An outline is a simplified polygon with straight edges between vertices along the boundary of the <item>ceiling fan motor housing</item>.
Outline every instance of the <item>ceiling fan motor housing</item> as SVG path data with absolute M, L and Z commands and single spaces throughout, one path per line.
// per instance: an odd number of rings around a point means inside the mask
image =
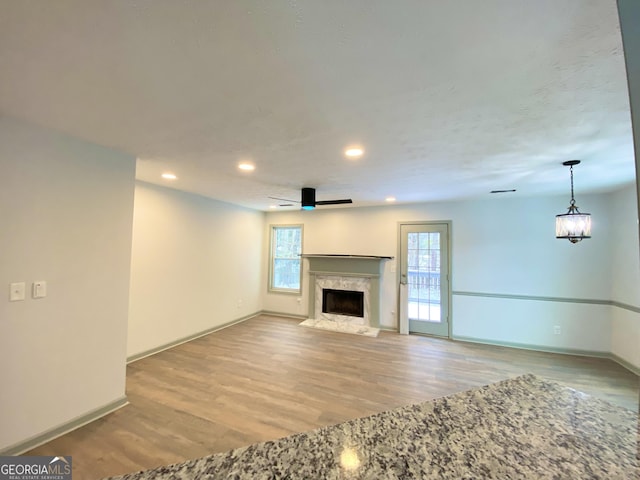
M 316 203 L 315 194 L 315 189 L 307 187 L 306 188 L 302 188 L 301 205 L 303 209 L 311 209 L 315 208 Z

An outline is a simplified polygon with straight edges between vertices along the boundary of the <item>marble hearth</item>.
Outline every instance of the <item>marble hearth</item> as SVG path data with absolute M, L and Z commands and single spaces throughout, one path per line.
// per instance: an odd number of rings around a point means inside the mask
M 380 278 L 382 274 L 383 262 L 394 257 L 350 255 L 312 254 L 303 254 L 302 257 L 309 260 L 309 283 L 312 293 L 309 297 L 309 318 L 319 320 L 330 321 L 345 325 L 358 325 L 379 328 L 380 320 Z M 330 313 L 324 313 L 322 306 L 324 289 L 363 292 L 364 312 L 363 317 Z

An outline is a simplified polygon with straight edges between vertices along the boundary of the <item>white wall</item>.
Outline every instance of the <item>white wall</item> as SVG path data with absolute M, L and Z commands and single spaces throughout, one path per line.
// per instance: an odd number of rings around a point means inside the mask
M 0 117 L 0 214 L 2 231 L 0 235 L 0 357 L 0 450 L 4 450 L 92 411 L 123 399 L 125 390 L 126 337 L 135 163 L 133 157 L 4 117 Z M 34 301 L 29 295 L 25 301 L 9 302 L 9 283 L 24 281 L 27 285 L 36 280 L 48 281 L 48 296 Z
M 266 224 L 304 223 L 304 253 L 327 253 L 389 255 L 397 257 L 398 222 L 452 220 L 452 245 L 453 335 L 459 337 L 471 337 L 481 340 L 542 346 L 553 348 L 609 352 L 611 339 L 610 307 L 561 302 L 543 302 L 531 300 L 458 295 L 463 292 L 608 301 L 610 297 L 611 271 L 609 253 L 609 195 L 579 195 L 580 206 L 593 215 L 594 228 L 593 238 L 574 245 L 567 241 L 556 240 L 554 235 L 555 215 L 566 211 L 568 200 L 566 196 L 500 199 L 378 207 L 268 213 Z M 396 329 L 397 293 L 397 277 L 391 270 L 392 262 L 387 262 L 382 280 L 381 325 Z M 272 311 L 303 315 L 307 314 L 308 278 L 304 271 L 303 301 L 299 305 L 294 297 L 265 292 L 264 309 Z M 563 335 L 554 335 L 548 317 L 563 320 Z M 265 266 L 268 258 L 268 247 L 263 252 Z
M 131 299 L 129 312 L 128 355 L 134 356 L 261 311 L 263 275 L 262 249 L 264 213 L 186 193 L 141 182 L 136 182 L 131 271 Z
M 611 262 L 613 272 L 611 286 L 611 299 L 623 305 L 612 307 L 612 352 L 625 361 L 640 369 L 640 295 L 640 251 L 638 233 L 638 220 L 636 204 L 636 190 L 635 185 L 631 185 L 611 195 L 611 223 L 612 229 L 610 237 L 616 241 L 612 241 Z M 624 308 L 624 306 L 635 307 L 634 309 Z

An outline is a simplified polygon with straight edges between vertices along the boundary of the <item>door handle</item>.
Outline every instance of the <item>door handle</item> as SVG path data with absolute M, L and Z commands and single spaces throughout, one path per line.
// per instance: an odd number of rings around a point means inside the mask
M 401 274 L 401 278 L 400 283 L 402 285 L 406 285 L 407 283 L 407 275 L 405 274 Z

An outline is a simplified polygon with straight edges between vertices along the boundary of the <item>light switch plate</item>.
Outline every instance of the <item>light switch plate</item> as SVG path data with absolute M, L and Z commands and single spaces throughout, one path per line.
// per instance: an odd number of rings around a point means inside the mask
M 20 301 L 25 300 L 25 290 L 26 286 L 25 282 L 10 283 L 10 301 Z
M 47 288 L 46 281 L 37 281 L 33 283 L 33 288 L 32 295 L 34 299 L 47 297 L 46 296 L 47 292 L 46 290 Z

